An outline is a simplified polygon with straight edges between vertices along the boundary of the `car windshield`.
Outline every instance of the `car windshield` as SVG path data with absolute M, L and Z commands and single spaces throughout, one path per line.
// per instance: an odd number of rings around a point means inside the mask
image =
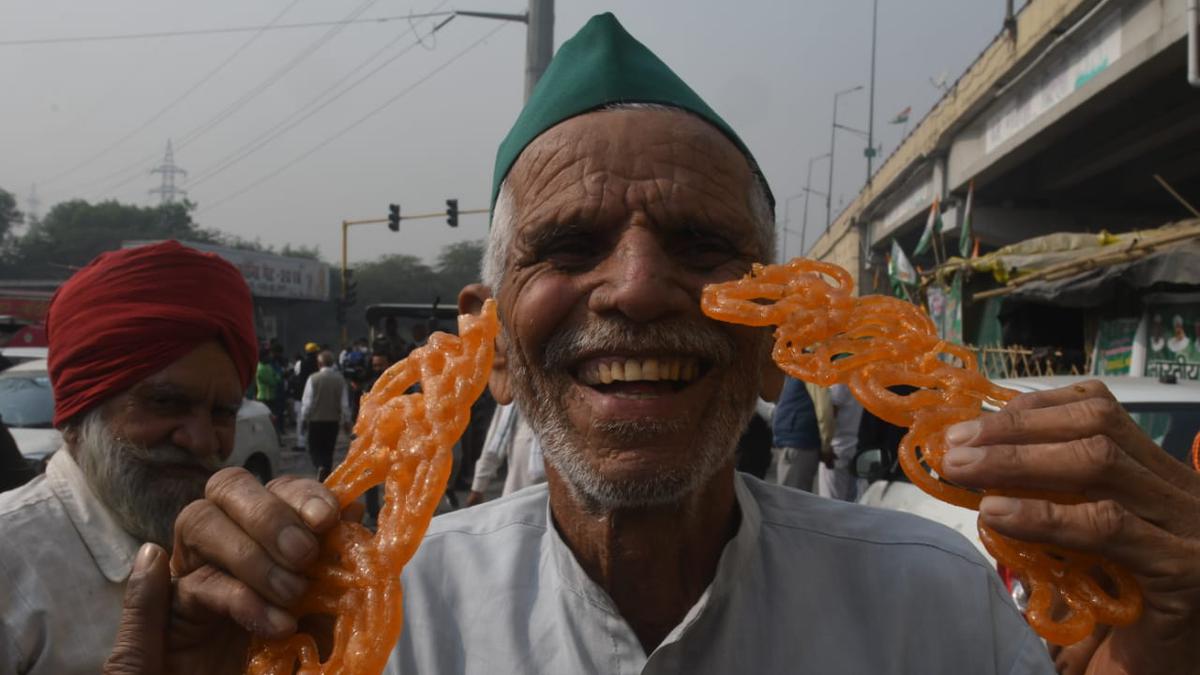
M 52 390 L 48 374 L 44 372 L 29 372 L 31 373 L 10 374 L 5 377 L 0 377 L 0 418 L 9 428 L 52 428 L 54 405 Z
M 1177 404 L 1126 404 L 1125 407 L 1137 423 L 1152 439 L 1169 453 L 1181 461 L 1190 462 L 1190 451 L 1195 435 L 1200 432 L 1200 405 L 1183 403 Z

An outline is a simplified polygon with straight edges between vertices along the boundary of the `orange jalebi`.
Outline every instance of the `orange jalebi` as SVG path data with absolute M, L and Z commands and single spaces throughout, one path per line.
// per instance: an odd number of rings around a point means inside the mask
M 939 339 L 933 323 L 916 305 L 888 296 L 853 297 L 853 280 L 841 266 L 798 258 L 786 264 L 754 267 L 751 274 L 741 280 L 710 286 L 703 292 L 702 309 L 710 318 L 754 326 L 776 326 L 773 358 L 783 371 L 797 378 L 823 386 L 845 383 L 866 409 L 883 420 L 909 428 L 898 450 L 901 467 L 914 484 L 938 499 L 976 511 L 984 494 L 1046 499 L 1061 503 L 1080 503 L 1082 496 L 1014 490 L 973 491 L 940 479 L 943 458 L 949 447 L 943 432 L 953 424 L 978 417 L 985 402 L 1000 408 L 1018 393 L 995 385 L 979 372 L 973 351 Z M 1128 625 L 1141 614 L 1141 587 L 1127 570 L 1095 555 L 1009 539 L 979 522 L 981 541 L 997 560 L 1019 574 L 1030 588 L 1027 620 L 1047 641 L 1069 645 L 1089 635 L 1097 622 L 1112 625 Z M 1096 569 L 1115 586 L 1116 595 L 1107 594 L 1095 576 Z M 919 388 L 907 396 L 888 390 L 898 384 Z
M 490 373 L 498 324 L 493 301 L 488 300 L 480 316 L 459 316 L 459 336 L 435 332 L 425 345 L 388 369 L 363 399 L 353 441 L 346 459 L 325 482 L 344 508 L 373 486 L 384 483 L 385 498 L 375 535 L 358 523 L 342 522 L 323 538 L 318 562 L 307 572 L 313 583 L 301 601 L 290 609 L 299 616 L 335 615 L 332 651 L 322 663 L 313 637 L 303 633 L 278 641 L 256 641 L 251 647 L 247 673 L 255 675 L 329 674 L 362 675 L 381 673 L 402 629 L 401 570 L 417 549 L 445 489 L 452 464 L 452 447 L 467 427 L 471 405 L 482 392 Z M 404 393 L 418 382 L 422 386 L 419 393 Z

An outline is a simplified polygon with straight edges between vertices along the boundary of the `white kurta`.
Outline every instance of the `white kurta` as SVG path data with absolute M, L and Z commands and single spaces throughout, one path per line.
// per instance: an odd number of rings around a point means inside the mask
M 546 485 L 535 486 L 489 504 L 436 518 L 404 576 L 405 629 L 386 670 L 391 674 L 522 674 L 810 673 L 829 674 L 896 673 L 998 675 L 1055 672 L 1043 644 L 1028 628 L 993 570 L 964 538 L 947 528 L 915 516 L 824 499 L 737 474 L 735 487 L 742 518 L 737 534 L 726 546 L 711 585 L 685 618 L 651 654 L 647 654 L 606 593 L 589 579 L 550 523 Z
M 22 487 L 0 494 L 0 673 L 43 675 L 98 674 L 111 650 L 121 612 L 124 586 L 139 544 L 117 524 L 114 516 L 92 493 L 83 474 L 66 450 L 57 451 L 49 462 L 46 473 Z

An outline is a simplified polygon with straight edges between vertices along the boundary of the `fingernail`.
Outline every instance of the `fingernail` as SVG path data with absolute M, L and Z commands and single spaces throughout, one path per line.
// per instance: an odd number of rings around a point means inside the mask
M 147 570 L 155 562 L 159 555 L 161 549 L 156 545 L 149 543 L 144 543 L 140 548 L 137 554 L 132 568 L 134 572 L 141 572 Z
M 281 553 L 290 560 L 297 562 L 301 562 L 307 559 L 312 553 L 316 545 L 315 539 L 296 525 L 289 525 L 278 534 L 277 544 Z
M 998 496 L 987 496 L 982 499 L 979 510 L 982 515 L 1000 518 L 1008 517 L 1015 513 L 1019 507 L 1019 500 L 1013 498 Z
M 946 440 L 951 446 L 967 445 L 978 435 L 980 428 L 980 422 L 977 420 L 962 422 L 949 427 L 946 432 Z
M 336 508 L 332 506 L 324 499 L 317 497 L 313 497 L 305 502 L 301 509 L 301 515 L 310 526 L 317 526 L 325 522 L 336 514 Z
M 269 604 L 266 608 L 266 614 L 268 622 L 273 629 L 279 633 L 294 631 L 296 626 L 295 621 L 291 615 L 284 611 Z
M 268 575 L 268 581 L 275 593 L 284 601 L 289 604 L 299 598 L 307 588 L 307 581 L 302 577 L 275 565 Z
M 961 468 L 972 464 L 983 458 L 984 452 L 982 449 L 968 446 L 962 447 L 954 447 L 948 450 L 943 459 L 943 464 L 953 468 Z

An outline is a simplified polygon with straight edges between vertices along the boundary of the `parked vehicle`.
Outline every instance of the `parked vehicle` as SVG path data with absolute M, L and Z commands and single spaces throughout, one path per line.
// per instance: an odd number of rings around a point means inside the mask
M 26 361 L 0 373 L 0 417 L 8 427 L 24 458 L 42 469 L 50 455 L 61 447 L 62 440 L 58 430 L 53 427 L 53 394 L 45 360 Z M 244 399 L 238 413 L 234 448 L 224 465 L 244 467 L 265 483 L 275 476 L 281 466 L 279 443 L 271 422 L 269 409 L 261 402 Z
M 1050 376 L 995 380 L 996 384 L 1022 392 L 1040 391 L 1067 386 L 1091 379 L 1101 379 L 1140 427 L 1171 455 L 1182 462 L 1181 470 L 1190 470 L 1190 450 L 1193 439 L 1200 430 L 1200 382 L 1163 383 L 1154 378 L 1138 377 L 1115 377 Z M 860 449 L 854 466 L 859 475 L 872 481 L 858 501 L 863 504 L 912 513 L 949 526 L 964 535 L 990 560 L 994 561 L 980 542 L 977 530 L 977 512 L 951 505 L 934 498 L 908 482 L 897 466 L 884 466 L 883 455 L 877 448 Z
M 49 350 L 45 347 L 13 346 L 7 346 L 0 349 L 0 355 L 10 366 L 31 361 L 40 360 L 46 360 Z M 4 370 L 1 366 L 0 370 Z

